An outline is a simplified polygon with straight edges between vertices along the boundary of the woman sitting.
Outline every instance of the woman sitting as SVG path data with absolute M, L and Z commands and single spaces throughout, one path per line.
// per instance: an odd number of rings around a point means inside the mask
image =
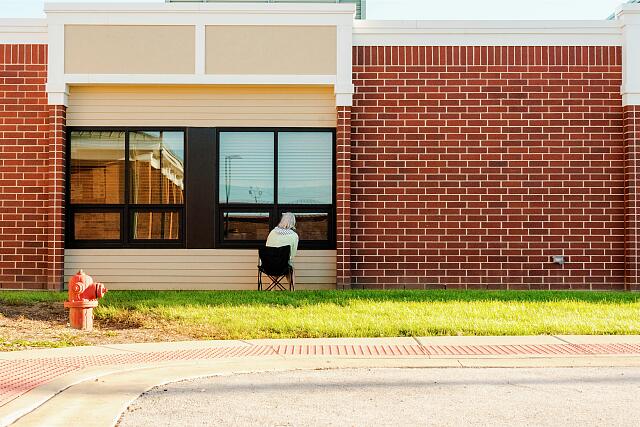
M 269 234 L 266 243 L 266 247 L 277 247 L 290 246 L 290 255 L 289 264 L 292 268 L 291 271 L 291 275 L 289 278 L 290 282 L 294 279 L 293 274 L 294 260 L 297 250 L 299 240 L 299 236 L 295 231 L 296 220 L 294 214 L 288 212 L 283 214 L 280 222 L 277 227 L 272 230 Z
M 298 234 L 295 231 L 296 220 L 294 214 L 287 212 L 282 215 L 280 223 L 269 234 L 267 238 L 266 245 L 268 247 L 276 247 L 291 246 L 289 263 L 293 268 L 294 264 L 294 258 L 296 254 L 299 240 Z

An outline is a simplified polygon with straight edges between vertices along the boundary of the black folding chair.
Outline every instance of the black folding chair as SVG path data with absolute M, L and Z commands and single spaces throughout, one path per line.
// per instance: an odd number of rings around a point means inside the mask
M 260 263 L 258 266 L 258 290 L 263 290 L 262 275 L 265 274 L 272 282 L 265 290 L 269 291 L 275 289 L 286 290 L 281 281 L 285 278 L 289 278 L 289 290 L 292 291 L 294 290 L 293 268 L 289 265 L 290 249 L 290 245 L 280 247 L 269 247 L 263 246 L 259 248 L 259 255 Z

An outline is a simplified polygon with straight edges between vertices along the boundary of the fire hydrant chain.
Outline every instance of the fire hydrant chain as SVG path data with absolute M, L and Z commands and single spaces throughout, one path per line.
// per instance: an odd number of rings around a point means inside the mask
M 70 326 L 75 329 L 85 330 L 89 331 L 93 329 L 93 308 L 98 307 L 98 299 L 102 298 L 107 291 L 106 287 L 101 283 L 94 283 L 93 278 L 85 273 L 81 270 L 69 280 L 68 293 L 69 300 L 64 302 L 65 308 L 69 308 L 69 312 Z

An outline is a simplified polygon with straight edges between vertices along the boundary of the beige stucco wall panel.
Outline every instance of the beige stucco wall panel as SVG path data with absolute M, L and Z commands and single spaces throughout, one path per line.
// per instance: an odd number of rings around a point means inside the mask
M 110 290 L 125 289 L 145 289 L 207 290 L 257 289 L 257 250 L 235 250 L 217 249 L 213 250 L 133 249 L 67 249 L 65 253 L 65 283 L 77 271 L 82 268 L 96 280 L 103 282 Z M 308 251 L 300 250 L 296 258 L 296 269 L 297 289 L 335 289 L 336 281 L 336 250 Z
M 195 27 L 183 25 L 66 25 L 64 45 L 65 59 L 65 73 L 70 74 L 191 74 L 195 72 Z
M 336 127 L 335 95 L 331 87 L 289 86 L 142 86 L 115 85 L 111 86 L 74 86 L 70 88 L 69 105 L 67 113 L 67 126 L 246 126 Z
M 206 73 L 229 75 L 246 74 L 250 75 L 265 74 L 318 75 L 336 75 L 337 34 L 335 26 L 206 26 Z

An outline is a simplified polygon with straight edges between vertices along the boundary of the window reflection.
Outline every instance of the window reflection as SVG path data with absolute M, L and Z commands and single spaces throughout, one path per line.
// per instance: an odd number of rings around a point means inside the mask
M 176 211 L 156 211 L 138 212 L 133 212 L 131 228 L 133 233 L 133 239 L 138 240 L 178 240 L 180 237 L 180 214 Z
M 129 133 L 130 187 L 130 193 L 131 203 L 142 204 L 182 204 L 184 200 L 184 136 L 183 132 L 138 131 Z
M 315 241 L 324 241 L 329 239 L 329 213 L 306 213 L 294 212 L 296 219 L 296 232 L 298 233 L 300 240 Z
M 73 222 L 74 228 L 74 238 L 77 240 L 119 240 L 121 236 L 120 224 L 120 212 L 82 212 L 74 214 Z
M 278 202 L 290 204 L 332 204 L 333 194 L 332 178 L 333 164 L 333 135 L 329 132 L 279 132 L 278 137 Z
M 117 204 L 124 203 L 124 182 L 125 132 L 97 131 L 73 131 L 70 135 L 71 154 L 70 165 L 70 202 L 76 204 Z
M 257 204 L 274 202 L 274 134 L 265 132 L 221 132 L 219 139 L 219 203 L 246 203 Z
M 269 226 L 269 213 L 263 213 L 229 212 L 223 213 L 223 232 L 225 240 L 233 241 L 236 240 L 241 240 L 265 241 L 270 231 Z

